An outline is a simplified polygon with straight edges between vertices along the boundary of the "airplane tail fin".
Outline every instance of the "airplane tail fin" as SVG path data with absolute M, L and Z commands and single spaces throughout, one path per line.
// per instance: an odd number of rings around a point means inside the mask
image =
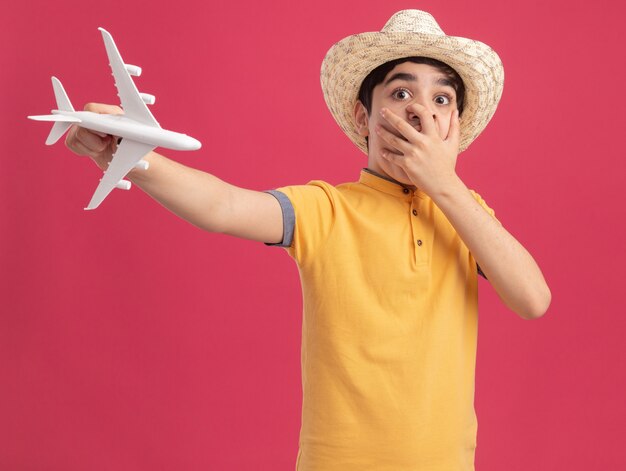
M 53 76 L 52 78 L 52 82 L 56 100 L 57 102 L 57 109 L 61 111 L 69 111 L 73 112 L 75 111 L 61 83 L 57 78 Z
M 65 133 L 69 129 L 73 123 L 81 123 L 80 119 L 59 114 L 51 114 L 53 115 L 32 116 L 28 116 L 30 119 L 42 121 L 51 121 L 55 122 L 46 141 L 46 145 L 51 145 L 57 142 Z M 52 83 L 57 105 L 57 111 L 64 111 L 73 112 L 75 111 L 61 83 L 56 77 L 52 77 Z

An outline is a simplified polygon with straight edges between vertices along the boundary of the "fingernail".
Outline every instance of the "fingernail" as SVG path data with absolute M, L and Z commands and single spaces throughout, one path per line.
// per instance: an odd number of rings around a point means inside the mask
M 99 136 L 103 138 L 107 136 L 107 135 L 108 134 L 95 131 L 91 131 L 94 133 Z

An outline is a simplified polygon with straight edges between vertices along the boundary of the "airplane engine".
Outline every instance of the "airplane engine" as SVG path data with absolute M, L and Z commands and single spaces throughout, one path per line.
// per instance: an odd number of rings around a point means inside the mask
M 127 180 L 121 179 L 115 186 L 116 188 L 124 190 L 130 190 L 131 186 L 131 182 Z
M 152 105 L 155 103 L 156 97 L 153 95 L 145 93 L 140 93 L 141 98 L 144 102 L 144 103 L 148 105 Z
M 143 159 L 141 159 L 135 166 L 135 168 L 143 170 L 147 170 L 149 167 L 149 162 Z
M 129 74 L 132 76 L 140 76 L 142 72 L 142 71 L 141 67 L 129 64 L 124 64 L 124 66 Z

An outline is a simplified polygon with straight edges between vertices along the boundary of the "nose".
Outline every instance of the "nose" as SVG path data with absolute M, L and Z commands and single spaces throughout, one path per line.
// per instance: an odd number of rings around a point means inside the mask
M 413 107 L 409 106 L 408 105 L 406 110 L 407 112 L 407 117 L 409 121 L 410 122 L 419 121 L 419 117 L 415 111 Z
M 407 120 L 414 126 L 420 125 L 420 118 L 416 111 L 415 106 L 411 106 L 416 103 L 420 105 L 424 108 L 426 108 L 424 112 L 431 115 L 435 120 L 436 118 L 435 114 L 432 109 L 428 104 L 421 100 L 419 101 L 415 101 L 406 106 Z
M 407 106 L 407 119 L 410 124 L 414 127 L 418 129 L 418 131 L 421 131 L 421 120 L 419 116 L 415 111 L 413 107 L 409 106 L 408 108 Z

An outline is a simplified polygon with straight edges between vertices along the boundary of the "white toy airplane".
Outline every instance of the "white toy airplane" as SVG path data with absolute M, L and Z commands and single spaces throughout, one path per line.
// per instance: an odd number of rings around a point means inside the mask
M 58 108 L 49 115 L 27 117 L 34 120 L 55 122 L 45 143 L 50 146 L 59 140 L 72 124 L 77 123 L 82 127 L 122 138 L 110 164 L 86 209 L 96 209 L 114 188 L 130 189 L 130 182 L 123 179 L 129 171 L 136 167 L 147 169 L 149 164 L 141 158 L 158 146 L 175 150 L 198 150 L 202 144 L 190 136 L 162 129 L 146 105 L 156 102 L 154 96 L 138 92 L 131 75 L 138 76 L 142 73 L 140 67 L 124 63 L 111 35 L 104 28 L 99 28 L 102 34 L 124 115 L 111 115 L 82 111 L 75 111 L 61 83 L 56 77 L 51 77 Z

